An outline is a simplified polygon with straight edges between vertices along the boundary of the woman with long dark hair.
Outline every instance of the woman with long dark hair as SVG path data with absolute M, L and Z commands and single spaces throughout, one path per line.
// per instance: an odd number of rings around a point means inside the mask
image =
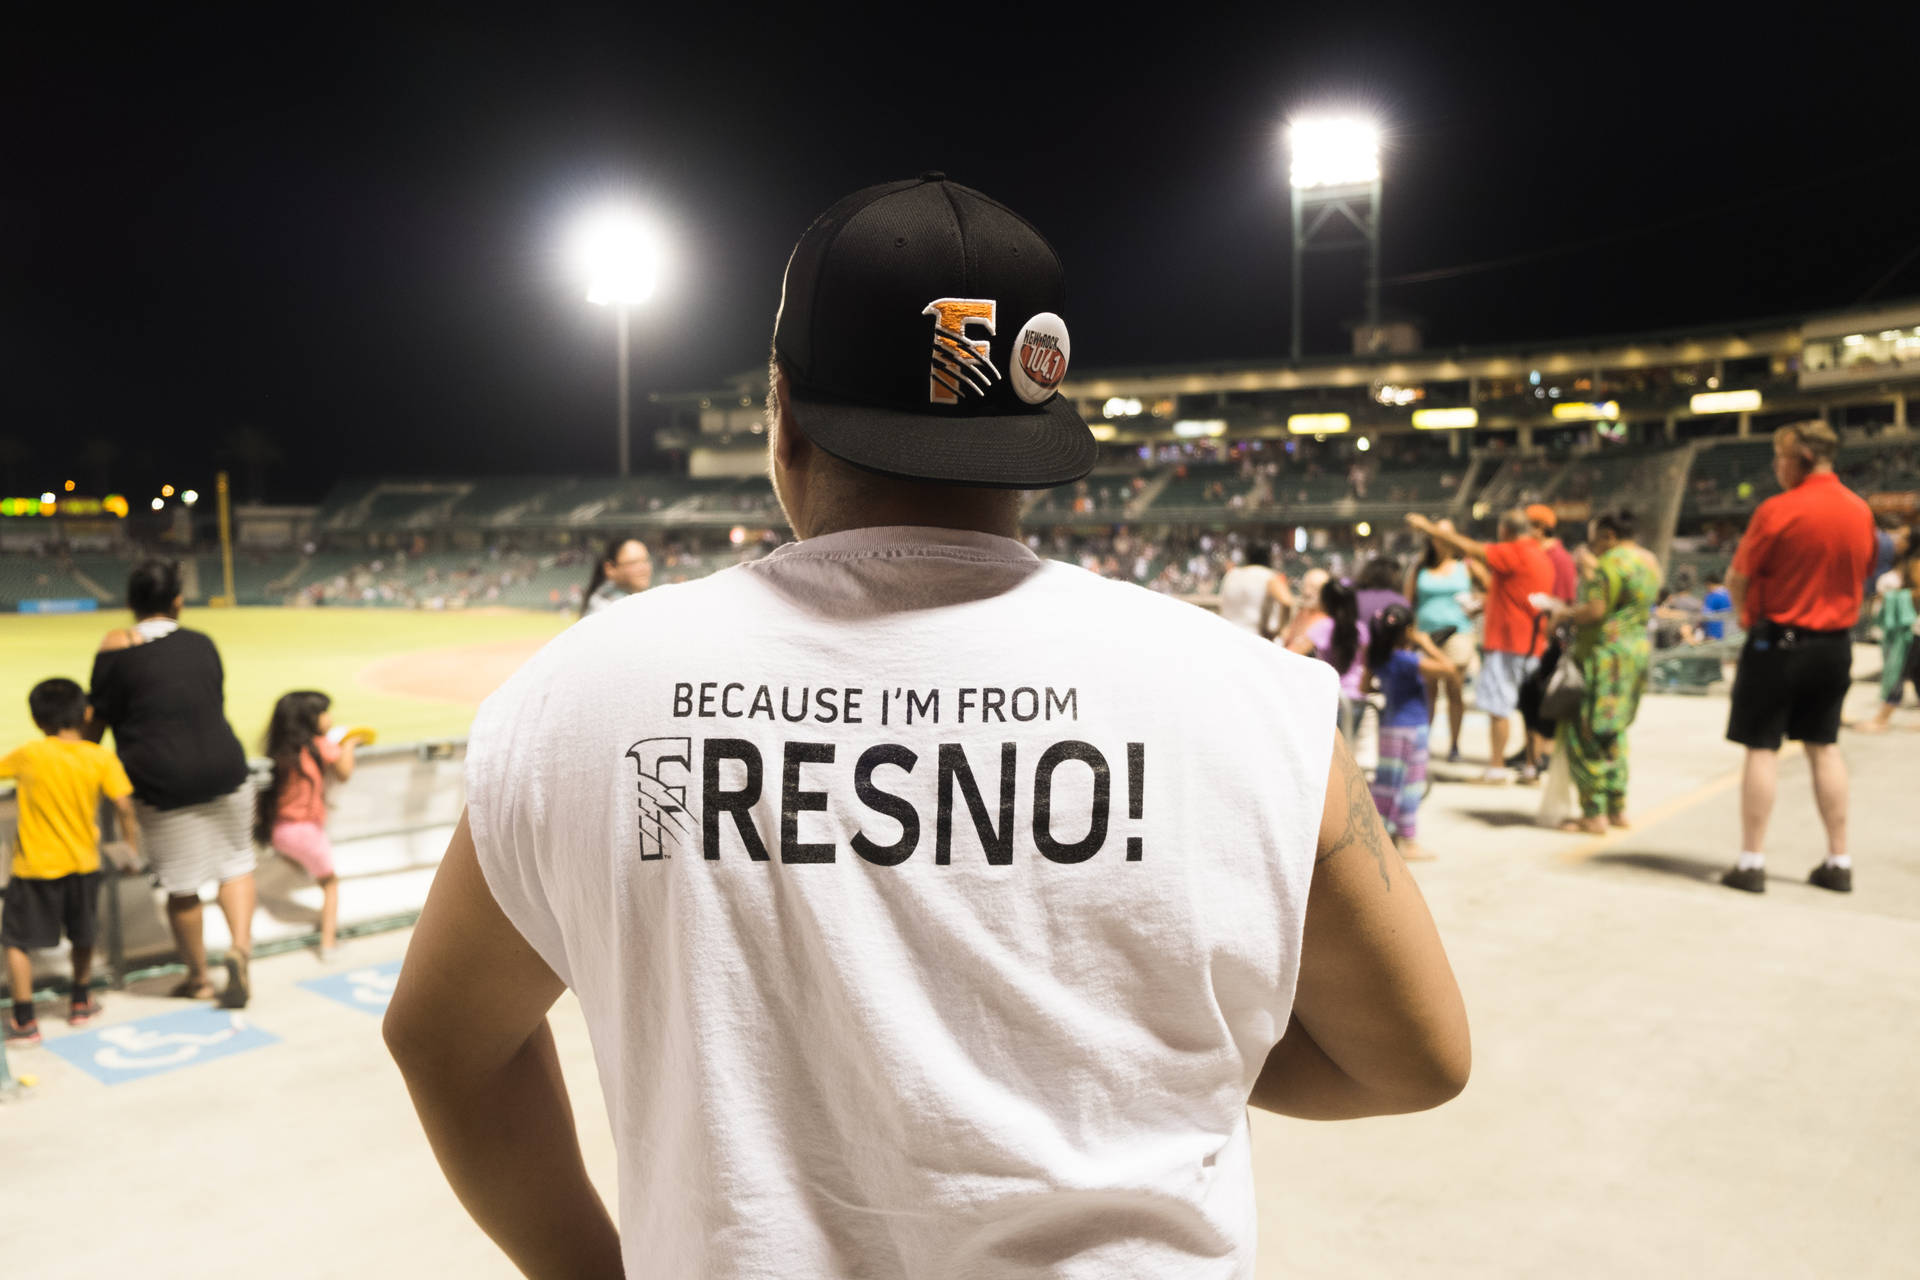
M 1331 665 L 1340 674 L 1341 692 L 1338 728 L 1350 741 L 1358 725 L 1364 697 L 1362 683 L 1365 673 L 1363 654 L 1368 641 L 1368 628 L 1359 618 L 1356 592 L 1352 586 L 1337 579 L 1329 579 L 1320 590 L 1320 603 L 1325 616 L 1314 622 L 1291 647 L 1294 652 L 1317 656 Z
M 323 891 L 319 952 L 324 961 L 335 953 L 338 917 L 338 883 L 331 844 L 326 832 L 326 780 L 346 781 L 353 772 L 356 740 L 351 734 L 337 740 L 331 733 L 330 698 L 320 691 L 304 690 L 287 693 L 278 700 L 271 715 L 264 746 L 274 766 L 271 784 L 259 793 L 253 838 L 311 874 Z
M 652 569 L 650 553 L 645 543 L 637 538 L 620 536 L 610 539 L 596 564 L 585 593 L 580 617 L 589 616 L 628 596 L 645 590 L 650 585 Z
M 1478 649 L 1468 602 L 1475 587 L 1474 562 L 1462 560 L 1448 544 L 1429 537 L 1423 558 L 1408 575 L 1405 593 L 1414 610 L 1414 629 L 1434 638 L 1454 669 L 1451 675 L 1435 679 L 1430 694 L 1429 723 L 1436 719 L 1443 692 L 1448 703 L 1450 728 L 1448 761 L 1459 761 L 1459 739 L 1465 714 L 1464 681 L 1477 671 Z M 1442 520 L 1441 527 L 1451 530 L 1451 522 Z
M 110 631 L 101 644 L 90 676 L 95 735 L 112 730 L 116 751 L 132 783 L 144 848 L 156 877 L 168 895 L 167 913 L 188 977 L 171 992 L 177 997 L 206 998 L 216 994 L 208 979 L 200 893 L 213 880 L 232 941 L 225 958 L 228 980 L 220 997 L 223 1007 L 240 1008 L 247 1003 L 252 918 L 255 902 L 252 792 L 244 750 L 227 722 L 224 709 L 224 667 L 210 638 L 178 625 L 183 598 L 178 562 L 154 559 L 141 563 L 130 574 L 127 599 L 135 625 Z

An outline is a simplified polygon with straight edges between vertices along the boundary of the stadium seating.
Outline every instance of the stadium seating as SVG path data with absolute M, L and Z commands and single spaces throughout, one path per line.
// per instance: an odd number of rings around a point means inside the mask
M 1283 507 L 1328 505 L 1344 501 L 1350 496 L 1349 481 L 1344 474 L 1300 472 L 1284 472 L 1273 481 L 1272 490 L 1276 502 Z
M 552 486 L 552 480 L 513 478 L 509 479 L 484 479 L 473 482 L 465 494 L 457 499 L 449 510 L 449 519 L 456 523 L 491 523 L 510 516 L 518 509 L 530 505 Z
M 1234 463 L 1189 463 L 1184 466 L 1184 474 L 1176 473 L 1149 506 L 1154 511 L 1210 506 L 1229 507 L 1237 497 L 1243 503 L 1256 487 L 1257 479 L 1244 473 L 1241 465 Z
M 0 605 L 15 607 L 22 601 L 49 599 L 98 598 L 56 559 L 40 556 L 0 555 Z
M 1718 442 L 1698 449 L 1688 480 L 1682 511 L 1683 519 L 1694 514 L 1747 511 L 1779 490 L 1772 473 L 1772 444 L 1768 439 Z

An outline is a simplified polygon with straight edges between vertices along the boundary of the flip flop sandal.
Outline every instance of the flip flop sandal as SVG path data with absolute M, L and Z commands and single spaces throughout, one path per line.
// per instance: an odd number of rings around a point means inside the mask
M 241 1009 L 246 1007 L 249 998 L 248 969 L 249 956 L 245 953 L 229 951 L 224 959 L 229 979 L 219 998 L 219 1007 L 229 1009 Z
M 203 981 L 196 985 L 192 980 L 184 980 L 168 992 L 169 998 L 190 999 L 211 999 L 216 993 L 210 982 Z

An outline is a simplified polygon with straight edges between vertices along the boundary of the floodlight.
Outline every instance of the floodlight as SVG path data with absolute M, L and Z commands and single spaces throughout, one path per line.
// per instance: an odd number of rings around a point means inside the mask
M 1473 428 L 1478 425 L 1477 409 L 1470 407 L 1458 408 L 1433 408 L 1414 410 L 1411 419 L 1414 428 L 1425 430 Z
M 1290 183 L 1300 189 L 1341 186 L 1356 186 L 1371 183 L 1380 178 L 1380 129 L 1374 122 L 1355 116 L 1305 117 L 1289 123 Z
M 182 493 L 181 497 L 184 504 L 190 507 L 197 503 L 199 496 L 196 490 L 188 489 Z
M 587 300 L 597 305 L 632 306 L 651 298 L 657 281 L 659 261 L 658 241 L 651 228 L 631 210 L 617 206 L 601 209 L 587 216 L 576 228 L 571 247 L 576 268 L 587 281 Z
M 1349 432 L 1351 425 L 1350 415 L 1343 413 L 1320 413 L 1316 414 L 1293 414 L 1286 419 L 1289 433 L 1297 435 L 1317 435 Z
M 162 497 L 173 497 L 175 491 L 173 485 L 167 484 L 161 487 L 160 493 Z
M 1761 408 L 1762 398 L 1760 391 L 1749 389 L 1695 394 L 1690 399 L 1690 409 L 1694 414 L 1701 415 L 1755 411 Z
M 76 482 L 70 479 L 64 482 L 64 490 L 67 492 L 73 492 L 76 487 Z
M 56 501 L 56 495 L 51 491 L 45 491 L 40 496 L 40 502 L 44 505 L 53 505 Z
M 157 512 L 163 509 L 165 505 L 164 499 L 160 497 L 156 497 L 151 500 L 151 509 Z
M 1356 534 L 1362 538 L 1369 537 L 1373 531 L 1370 522 L 1365 521 L 1361 521 L 1356 524 L 1355 529 Z
M 1117 428 L 1114 424 L 1105 422 L 1088 423 L 1090 433 L 1096 441 L 1105 442 L 1114 440 L 1117 436 Z
M 1227 425 L 1225 420 L 1214 419 L 1212 420 L 1186 420 L 1176 421 L 1173 425 L 1173 431 L 1176 436 L 1187 438 L 1203 437 L 1216 438 L 1226 435 Z
M 1366 452 L 1370 450 L 1371 446 L 1369 438 L 1362 436 L 1356 442 L 1356 449 L 1361 452 Z
M 1106 400 L 1103 406 L 1103 416 L 1108 418 L 1138 416 L 1143 412 L 1143 406 L 1140 400 L 1133 398 L 1112 397 Z
M 1619 419 L 1619 405 L 1616 401 L 1598 402 L 1564 402 L 1553 404 L 1551 415 L 1554 419 L 1564 421 L 1584 421 L 1615 420 Z

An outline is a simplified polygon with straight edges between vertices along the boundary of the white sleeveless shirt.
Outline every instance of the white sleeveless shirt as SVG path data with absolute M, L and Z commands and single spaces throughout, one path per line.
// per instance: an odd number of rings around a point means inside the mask
M 1228 570 L 1223 576 L 1219 589 L 1219 611 L 1222 618 L 1243 630 L 1257 633 L 1266 611 L 1269 585 L 1276 572 L 1269 567 L 1256 565 L 1241 565 Z
M 1245 1102 L 1267 1054 L 1287 1026 L 1335 722 L 1336 679 L 1326 664 L 1287 653 L 1186 604 L 1036 557 L 1019 542 L 980 533 L 884 527 L 810 539 L 707 579 L 632 596 L 559 636 L 484 704 L 468 748 L 471 825 L 485 878 L 504 913 L 582 1001 L 614 1132 L 629 1277 L 1235 1277 L 1251 1275 L 1256 1227 Z

